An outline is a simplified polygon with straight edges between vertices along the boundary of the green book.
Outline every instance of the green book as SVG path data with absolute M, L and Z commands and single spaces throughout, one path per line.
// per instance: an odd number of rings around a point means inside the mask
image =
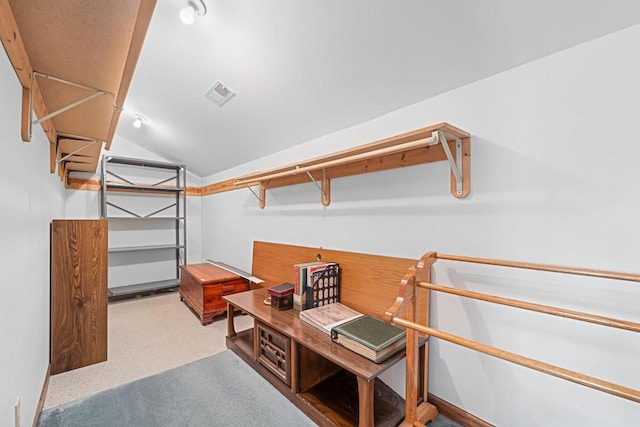
M 403 329 L 385 322 L 369 315 L 364 315 L 357 318 L 339 325 L 332 328 L 331 335 L 333 341 L 377 363 L 380 363 L 405 347 L 406 339 L 406 333 Z

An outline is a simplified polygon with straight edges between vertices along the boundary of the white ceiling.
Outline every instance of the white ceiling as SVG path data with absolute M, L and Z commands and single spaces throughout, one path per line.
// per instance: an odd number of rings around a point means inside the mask
M 189 171 L 203 177 L 361 122 L 527 62 L 640 22 L 640 0 L 475 0 L 204 0 L 209 12 L 189 27 L 179 20 L 178 13 L 188 0 L 158 0 L 116 134 L 170 160 L 186 163 Z M 236 96 L 220 108 L 203 95 L 217 79 L 236 92 Z M 132 126 L 134 113 L 141 113 L 149 119 L 148 125 L 138 130 Z

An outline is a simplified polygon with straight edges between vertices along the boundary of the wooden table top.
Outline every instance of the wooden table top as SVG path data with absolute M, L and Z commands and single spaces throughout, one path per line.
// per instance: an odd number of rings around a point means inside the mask
M 377 364 L 333 342 L 329 335 L 299 319 L 299 310 L 292 309 L 280 311 L 263 302 L 269 296 L 265 288 L 264 288 L 225 296 L 222 298 L 232 305 L 250 314 L 255 319 L 268 326 L 273 328 L 294 340 L 298 343 L 358 376 L 370 380 L 375 378 L 404 357 L 404 350 L 381 363 Z

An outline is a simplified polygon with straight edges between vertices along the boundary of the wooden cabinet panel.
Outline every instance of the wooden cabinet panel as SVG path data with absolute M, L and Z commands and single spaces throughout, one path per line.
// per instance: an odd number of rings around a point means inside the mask
M 255 350 L 257 354 L 256 360 L 274 374 L 287 385 L 291 386 L 291 342 L 290 338 L 257 321 L 255 325 L 256 334 L 255 332 L 256 340 Z
M 51 373 L 56 374 L 107 360 L 107 227 L 107 220 L 54 220 L 51 224 L 51 342 Z

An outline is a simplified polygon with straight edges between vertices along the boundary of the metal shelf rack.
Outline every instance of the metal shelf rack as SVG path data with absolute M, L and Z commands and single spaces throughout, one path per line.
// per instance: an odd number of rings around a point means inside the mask
M 158 236 L 151 235 L 154 241 L 119 244 L 109 247 L 110 268 L 115 268 L 112 264 L 123 265 L 134 273 L 119 281 L 125 283 L 109 283 L 108 291 L 110 300 L 118 299 L 176 289 L 180 281 L 180 266 L 186 264 L 186 192 L 186 166 L 182 164 L 104 155 L 102 159 L 101 176 L 101 218 L 109 220 L 110 235 L 115 224 L 137 238 L 144 233 L 145 226 L 153 232 L 163 221 L 167 221 L 167 231 L 171 232 L 171 241 L 165 241 L 166 235 L 161 236 L 162 241 L 158 242 Z M 160 259 L 170 258 L 175 268 L 169 268 L 175 273 L 170 277 L 153 278 L 156 280 L 142 280 L 140 276 L 148 274 L 159 274 L 156 268 L 150 268 L 144 263 L 154 261 L 154 254 L 161 254 Z M 119 263 L 112 261 L 116 256 L 121 256 Z M 133 283 L 128 283 L 133 278 L 139 278 Z

